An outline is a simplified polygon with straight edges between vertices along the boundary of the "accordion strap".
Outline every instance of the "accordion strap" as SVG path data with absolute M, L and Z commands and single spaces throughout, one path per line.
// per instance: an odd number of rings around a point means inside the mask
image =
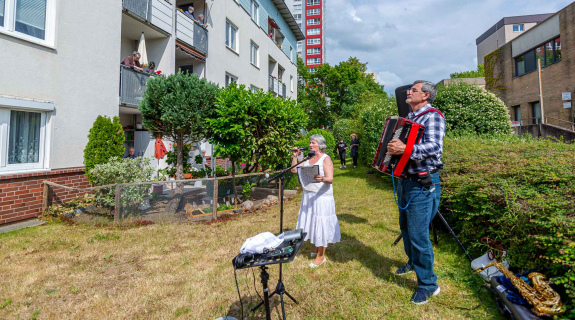
M 416 118 L 422 116 L 427 113 L 431 112 L 435 112 L 439 114 L 441 117 L 445 119 L 444 115 L 437 109 L 433 108 L 431 108 L 427 110 L 416 116 Z

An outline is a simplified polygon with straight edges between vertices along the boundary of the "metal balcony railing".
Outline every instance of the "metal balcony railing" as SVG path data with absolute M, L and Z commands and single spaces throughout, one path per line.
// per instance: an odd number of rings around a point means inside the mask
M 130 15 L 137 17 L 143 21 L 148 22 L 166 34 L 171 34 L 172 26 L 172 14 L 173 6 L 171 3 L 164 0 L 122 0 L 123 8 L 128 11 Z
M 120 69 L 120 104 L 138 107 L 139 103 L 143 96 L 145 91 L 147 82 L 152 75 L 136 71 L 129 67 L 122 65 Z
M 208 51 L 208 31 L 192 20 L 181 12 L 177 10 L 176 35 L 177 39 L 178 39 L 193 47 L 198 51 L 206 55 Z
M 197 49 L 203 53 L 207 55 L 208 51 L 208 30 L 195 23 L 194 24 L 194 34 L 193 43 L 192 45 Z
M 271 75 L 269 75 L 269 91 L 271 91 L 276 97 L 278 94 L 278 90 L 279 84 L 278 80 Z
M 144 20 L 148 20 L 148 15 L 150 3 L 150 0 L 122 0 L 123 8 L 127 10 L 133 14 L 139 17 Z
M 281 91 L 280 96 L 285 97 L 286 97 L 287 93 L 286 85 L 282 83 L 281 84 Z

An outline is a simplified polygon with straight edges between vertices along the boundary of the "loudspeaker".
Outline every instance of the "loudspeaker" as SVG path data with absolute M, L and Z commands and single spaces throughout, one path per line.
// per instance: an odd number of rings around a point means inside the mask
M 411 111 L 411 107 L 410 105 L 406 103 L 407 95 L 407 90 L 408 90 L 412 87 L 411 83 L 410 85 L 407 85 L 401 86 L 395 89 L 395 93 L 396 101 L 398 109 L 398 116 L 406 118 Z

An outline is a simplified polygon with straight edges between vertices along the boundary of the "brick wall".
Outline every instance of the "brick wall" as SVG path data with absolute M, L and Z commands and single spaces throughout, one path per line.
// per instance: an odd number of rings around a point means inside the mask
M 42 214 L 42 207 L 44 179 L 50 181 L 66 186 L 83 188 L 91 186 L 84 175 L 84 167 L 72 168 L 52 170 L 48 172 L 40 172 L 0 175 L 0 224 L 4 224 L 17 221 L 36 217 Z M 51 202 L 62 203 L 84 193 L 80 192 L 55 188 L 50 188 L 50 198 Z
M 575 103 L 572 99 L 572 108 L 564 110 L 562 96 L 562 92 L 571 92 L 574 99 L 575 96 L 575 4 L 571 4 L 559 12 L 559 23 L 562 48 L 562 60 L 546 67 L 542 68 L 542 83 L 544 108 L 545 116 L 573 122 L 575 118 Z M 515 61 L 512 55 L 512 43 L 510 42 L 501 47 L 498 59 L 494 67 L 494 75 L 497 76 L 500 71 L 502 76 L 499 82 L 505 90 L 493 90 L 505 103 L 509 110 L 510 117 L 513 121 L 513 107 L 519 106 L 521 111 L 521 119 L 524 125 L 529 124 L 533 116 L 532 111 L 532 103 L 539 101 L 539 89 L 538 72 L 536 71 L 515 78 Z M 568 123 L 548 118 L 548 123 L 566 128 L 571 127 Z M 542 43 L 551 39 L 540 39 Z
M 216 166 L 220 166 L 225 168 L 227 159 L 225 158 L 220 157 L 216 157 Z M 206 163 L 205 165 L 209 167 L 211 166 L 211 161 L 212 157 L 208 156 L 206 156 Z M 231 162 L 228 162 L 228 167 L 231 166 Z

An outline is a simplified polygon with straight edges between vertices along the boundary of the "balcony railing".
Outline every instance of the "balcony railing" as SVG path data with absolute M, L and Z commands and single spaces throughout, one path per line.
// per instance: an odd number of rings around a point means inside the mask
M 127 10 L 132 15 L 144 21 L 147 21 L 167 34 L 171 34 L 172 26 L 172 17 L 173 5 L 165 0 L 122 0 L 124 10 Z
M 204 28 L 199 25 L 186 16 L 180 11 L 177 11 L 176 32 L 176 37 L 180 40 L 193 47 L 197 50 L 207 56 L 208 50 L 208 31 Z
M 270 91 L 276 96 L 286 97 L 287 93 L 286 85 L 271 75 L 269 75 L 269 91 Z
M 136 71 L 129 67 L 122 65 L 120 71 L 120 104 L 138 107 L 139 103 L 143 96 L 145 91 L 147 82 L 152 75 Z
M 280 96 L 285 97 L 286 97 L 287 93 L 286 86 L 284 83 L 281 83 L 281 89 Z

